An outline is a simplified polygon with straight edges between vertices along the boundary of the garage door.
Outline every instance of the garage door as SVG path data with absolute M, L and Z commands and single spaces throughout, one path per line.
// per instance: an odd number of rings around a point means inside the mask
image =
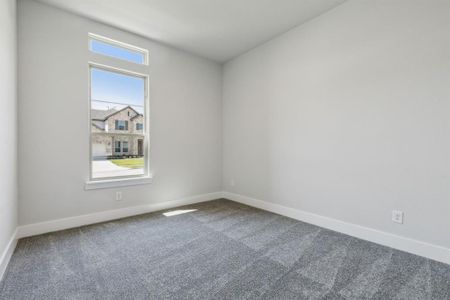
M 99 143 L 94 143 L 96 144 L 92 144 L 92 153 L 93 159 L 105 158 L 108 155 L 106 145 Z

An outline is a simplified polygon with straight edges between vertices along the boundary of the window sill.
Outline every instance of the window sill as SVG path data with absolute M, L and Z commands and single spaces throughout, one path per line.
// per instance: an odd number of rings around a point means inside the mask
M 87 181 L 85 184 L 85 190 L 102 189 L 106 188 L 110 188 L 130 186 L 136 185 L 151 184 L 152 182 L 152 176 L 142 176 L 144 177 L 127 178 L 113 179 L 101 180 L 91 181 Z

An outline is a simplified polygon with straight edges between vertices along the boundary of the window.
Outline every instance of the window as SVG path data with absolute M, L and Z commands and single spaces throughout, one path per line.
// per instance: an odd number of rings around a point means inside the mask
M 115 130 L 128 130 L 128 121 L 122 120 L 115 120 Z
M 147 77 L 121 70 L 114 69 L 104 66 L 91 65 L 90 71 L 91 81 L 90 101 L 91 109 L 91 180 L 97 180 L 122 177 L 139 177 L 148 174 L 146 151 L 147 139 L 143 124 L 146 119 L 146 83 Z M 132 132 L 128 130 L 130 121 L 136 117 L 142 118 L 144 122 L 138 126 L 142 129 L 138 132 Z M 116 130 L 106 130 L 112 127 Z
M 120 153 L 121 151 L 121 142 L 119 141 L 115 141 L 115 153 Z
M 149 176 L 148 163 L 148 138 L 147 134 L 148 114 L 148 75 L 133 71 L 139 67 L 133 63 L 145 64 L 147 60 L 147 51 L 139 48 L 96 36 L 90 34 L 90 50 L 95 53 L 123 59 L 132 63 L 122 63 L 118 66 L 112 65 L 108 66 L 89 61 L 90 73 L 90 175 L 90 179 L 85 188 L 109 187 L 111 182 L 115 185 L 125 185 L 137 178 L 139 183 L 148 183 Z M 139 131 L 129 130 L 131 125 L 132 130 L 135 123 Z M 129 67 L 123 69 L 124 65 Z
M 114 144 L 114 151 L 116 155 L 127 154 L 128 154 L 129 150 L 129 142 L 127 141 L 115 141 Z
M 144 49 L 120 42 L 94 34 L 89 34 L 89 47 L 92 52 L 103 55 L 131 62 L 138 64 L 147 64 L 148 58 L 148 51 Z
M 128 153 L 129 152 L 128 147 L 128 142 L 126 141 L 124 141 L 123 144 L 122 152 L 124 153 Z

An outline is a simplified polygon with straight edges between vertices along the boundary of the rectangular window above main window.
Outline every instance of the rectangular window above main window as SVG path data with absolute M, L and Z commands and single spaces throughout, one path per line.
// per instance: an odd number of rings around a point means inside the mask
M 136 126 L 136 130 L 143 130 L 143 124 L 141 123 L 137 123 Z
M 89 48 L 91 52 L 98 54 L 103 55 L 130 62 L 144 65 L 148 64 L 148 51 L 144 49 L 128 44 L 121 42 L 108 38 L 101 36 L 93 34 L 89 34 Z

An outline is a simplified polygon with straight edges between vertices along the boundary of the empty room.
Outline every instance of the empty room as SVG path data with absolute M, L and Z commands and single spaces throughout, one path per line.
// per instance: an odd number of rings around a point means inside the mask
M 0 0 L 0 141 L 0 300 L 33 299 L 359 299 L 450 300 L 450 0 Z

